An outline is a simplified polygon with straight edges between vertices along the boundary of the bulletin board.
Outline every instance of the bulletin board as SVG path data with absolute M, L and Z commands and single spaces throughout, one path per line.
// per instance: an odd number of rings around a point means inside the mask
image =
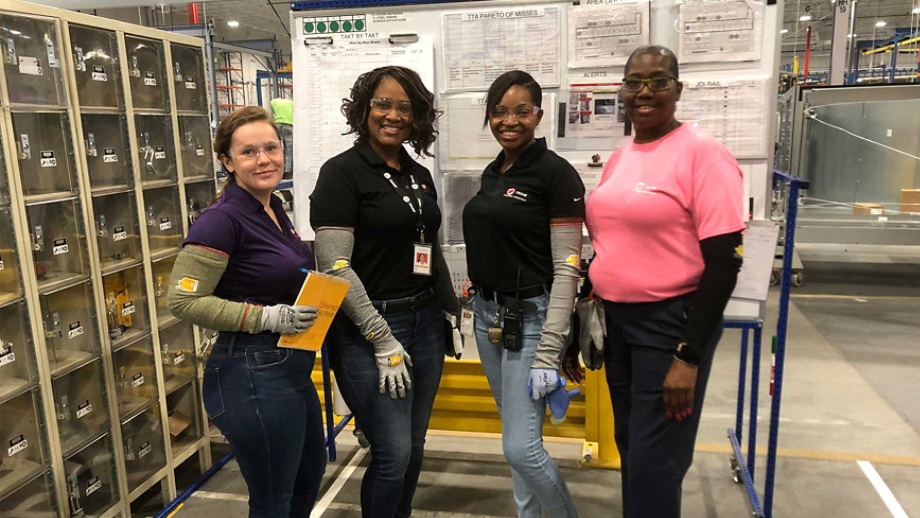
M 663 44 L 679 56 L 683 92 L 676 118 L 700 127 L 725 143 L 738 159 L 745 177 L 744 202 L 745 218 L 768 219 L 776 120 L 773 115 L 779 60 L 782 3 L 735 0 L 589 0 L 574 3 L 485 1 L 405 3 L 376 0 L 330 0 L 319 2 L 294 2 L 291 16 L 295 103 L 295 226 L 306 240 L 314 235 L 309 223 L 309 199 L 322 163 L 351 146 L 352 136 L 341 136 L 347 126 L 339 108 L 358 74 L 384 64 L 408 64 L 418 71 L 443 111 L 433 158 L 419 161 L 431 170 L 437 184 L 444 220 L 441 237 L 455 250 L 462 250 L 459 212 L 475 191 L 475 176 L 501 149 L 483 125 L 485 91 L 494 79 L 507 70 L 522 69 L 533 75 L 544 89 L 544 114 L 537 136 L 545 136 L 549 147 L 568 160 L 580 174 L 589 192 L 597 185 L 604 162 L 617 147 L 630 139 L 618 94 L 626 60 L 633 49 L 646 44 Z M 756 317 L 753 303 L 739 313 Z

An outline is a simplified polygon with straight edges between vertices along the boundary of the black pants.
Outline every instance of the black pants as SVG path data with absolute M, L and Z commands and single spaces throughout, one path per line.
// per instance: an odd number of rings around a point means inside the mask
M 623 518 L 679 518 L 681 513 L 681 488 L 683 479 L 691 464 L 703 401 L 715 349 L 722 333 L 721 322 L 709 340 L 707 355 L 700 361 L 692 415 L 679 421 L 667 417 L 663 399 L 663 382 L 672 364 L 674 354 L 687 320 L 693 293 L 656 302 L 646 303 L 605 303 L 606 322 L 608 335 L 605 342 L 605 363 L 615 422 L 615 439 L 621 456 L 622 468 Z

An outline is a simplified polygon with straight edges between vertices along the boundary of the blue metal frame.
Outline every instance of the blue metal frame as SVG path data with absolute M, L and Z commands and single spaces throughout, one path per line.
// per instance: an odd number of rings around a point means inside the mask
M 263 100 L 261 88 L 262 88 L 262 79 L 271 79 L 272 77 L 271 73 L 265 71 L 257 71 L 256 82 L 257 102 L 258 106 L 263 106 Z M 280 72 L 276 74 L 279 79 L 284 78 L 293 80 L 293 74 L 290 72 Z
M 774 190 L 779 183 L 788 184 L 788 188 L 780 298 L 776 335 L 776 344 L 773 393 L 772 397 L 763 499 L 762 504 L 754 484 L 760 364 L 763 323 L 756 327 L 756 321 L 726 322 L 725 327 L 742 329 L 737 413 L 735 428 L 726 430 L 733 452 L 735 465 L 751 502 L 754 516 L 758 518 L 772 518 L 779 428 L 791 289 L 793 247 L 794 247 L 799 191 L 808 188 L 808 182 L 785 172 L 773 171 Z M 754 339 L 751 361 L 751 376 L 747 459 L 743 459 L 741 447 L 747 362 L 748 331 L 754 329 Z

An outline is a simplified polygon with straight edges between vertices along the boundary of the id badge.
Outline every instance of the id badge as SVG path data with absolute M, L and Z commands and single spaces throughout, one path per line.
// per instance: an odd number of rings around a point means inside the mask
M 464 308 L 461 313 L 460 332 L 464 335 L 470 337 L 474 337 L 474 314 L 472 310 Z
M 431 274 L 431 263 L 433 259 L 432 255 L 433 245 L 419 244 L 415 244 L 413 258 L 413 273 L 417 275 L 430 276 Z

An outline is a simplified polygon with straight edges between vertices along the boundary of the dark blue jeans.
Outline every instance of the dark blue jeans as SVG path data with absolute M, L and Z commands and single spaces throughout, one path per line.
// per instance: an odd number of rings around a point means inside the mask
M 279 336 L 268 334 L 257 335 L 221 332 L 209 358 L 203 379 L 203 399 L 208 415 L 228 440 L 249 490 L 249 518 L 307 518 L 313 508 L 325 470 L 326 457 L 321 406 L 311 377 L 316 353 L 275 347 Z
M 340 313 L 327 336 L 331 364 L 341 393 L 371 445 L 371 461 L 363 479 L 361 494 L 362 516 L 366 518 L 406 518 L 411 515 L 412 502 L 423 463 L 425 438 L 434 401 L 442 375 L 445 351 L 444 334 L 444 313 L 436 302 L 427 308 L 385 316 L 394 337 L 403 345 L 414 363 L 409 369 L 412 385 L 405 398 L 392 399 L 388 393 L 379 393 L 379 378 L 373 347 L 346 316 Z
M 707 353 L 699 364 L 692 415 L 679 421 L 667 417 L 663 400 L 663 382 L 670 368 L 690 310 L 692 293 L 656 302 L 644 303 L 605 303 L 605 317 L 607 329 L 604 352 L 606 373 L 614 414 L 615 441 L 620 452 L 624 518 L 680 518 L 682 481 L 692 463 L 694 447 L 708 379 L 716 346 L 722 334 L 721 321 L 707 343 Z

